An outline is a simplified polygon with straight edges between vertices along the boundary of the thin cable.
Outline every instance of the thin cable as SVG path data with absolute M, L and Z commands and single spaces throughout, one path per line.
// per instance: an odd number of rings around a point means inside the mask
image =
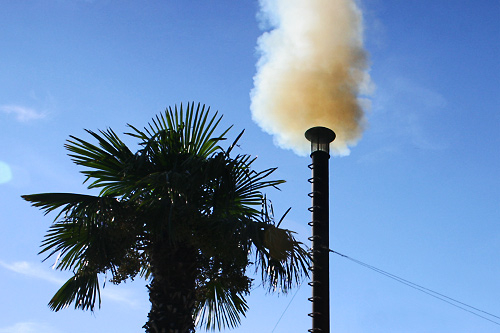
M 500 319 L 500 317 L 467 304 L 459 301 L 447 296 L 404 279 L 392 274 L 370 265 L 335 251 L 331 250 L 329 251 L 333 253 L 350 260 L 360 265 L 375 271 L 408 286 L 409 286 L 422 292 L 465 311 L 475 315 L 498 325 L 500 325 L 500 323 L 477 313 L 459 305 L 455 304 L 456 303 L 463 305 L 469 308 L 474 310 L 488 315 L 492 317 Z
M 403 283 L 419 289 L 425 290 L 430 293 L 435 294 L 452 301 L 486 314 L 493 317 L 500 319 L 500 317 L 490 313 L 474 307 L 469 305 L 432 290 L 416 284 L 412 282 L 396 276 L 390 273 L 384 271 L 373 266 L 367 264 L 360 261 L 339 253 L 335 251 L 330 250 L 330 251 L 346 258 L 366 267 L 376 271 L 382 274 L 397 280 Z
M 272 333 L 274 332 L 279 323 L 283 317 L 285 313 L 294 299 L 300 289 L 301 286 L 305 280 L 305 277 L 304 277 L 301 282 L 298 286 L 296 291 L 292 297 L 284 310 L 278 320 L 271 332 Z
M 474 307 L 467 304 L 454 299 L 440 293 L 434 291 L 401 278 L 370 265 L 366 264 L 354 259 L 334 251 L 332 251 L 332 252 L 347 258 L 348 259 L 353 261 L 368 268 L 375 270 L 380 273 L 390 277 L 399 280 L 397 281 L 405 282 L 405 284 L 409 284 L 417 287 L 424 290 L 450 300 L 456 303 L 458 303 L 475 310 L 486 314 L 495 318 L 500 319 L 500 317 L 482 310 Z
M 251 292 L 255 290 L 263 285 L 262 281 L 261 283 L 260 283 L 256 286 L 254 286 L 251 290 L 250 288 L 250 292 Z

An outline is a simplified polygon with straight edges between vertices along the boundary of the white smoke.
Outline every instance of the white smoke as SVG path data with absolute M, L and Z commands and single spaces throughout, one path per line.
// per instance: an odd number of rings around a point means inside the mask
M 261 57 L 257 65 L 257 73 L 254 78 L 254 87 L 251 93 L 251 106 L 252 116 L 262 129 L 274 136 L 275 143 L 284 148 L 291 149 L 300 156 L 309 153 L 309 143 L 304 137 L 304 131 L 315 126 L 325 126 L 335 131 L 337 138 L 331 145 L 332 154 L 349 155 L 349 146 L 354 145 L 360 139 L 365 123 L 364 113 L 360 96 L 370 93 L 371 86 L 366 53 L 363 48 L 362 13 L 354 0 L 260 0 L 261 16 L 272 29 L 258 38 L 258 47 Z

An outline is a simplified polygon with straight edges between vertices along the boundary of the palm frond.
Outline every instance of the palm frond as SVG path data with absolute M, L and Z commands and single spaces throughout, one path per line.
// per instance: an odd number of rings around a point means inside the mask
M 266 180 L 277 168 L 272 168 L 257 172 L 252 169 L 251 166 L 255 159 L 247 155 L 238 155 L 229 163 L 233 163 L 233 169 L 235 173 L 236 185 L 236 197 L 239 198 L 240 203 L 245 206 L 260 206 L 263 200 L 262 190 L 269 187 L 278 188 L 279 185 L 285 182 L 284 180 Z M 258 213 L 258 210 L 254 210 L 253 213 Z
M 282 239 L 278 241 L 274 239 L 279 244 L 286 244 L 287 249 L 280 248 L 275 245 L 271 245 L 264 240 L 264 244 L 258 244 L 254 243 L 256 249 L 255 252 L 256 267 L 260 270 L 262 280 L 270 291 L 287 292 L 296 285 L 299 285 L 303 274 L 308 275 L 308 268 L 311 257 L 301 242 L 295 240 L 291 231 L 282 228 L 281 232 L 271 232 Z M 272 230 L 273 226 L 266 231 Z
M 116 199 L 112 197 L 106 197 L 80 194 L 70 193 L 41 193 L 39 194 L 22 195 L 21 197 L 25 200 L 32 203 L 32 206 L 37 207 L 44 211 L 45 215 L 60 208 L 61 210 L 55 218 L 55 221 L 62 214 L 68 214 L 72 211 L 79 211 L 82 216 L 89 212 L 103 208 L 107 206 L 113 206 L 113 204 L 118 203 Z
M 308 274 L 308 269 L 311 259 L 310 255 L 303 243 L 295 239 L 293 231 L 279 227 L 288 211 L 288 209 L 277 224 L 275 223 L 271 205 L 263 201 L 263 209 L 261 212 L 260 221 L 247 221 L 245 224 L 245 237 L 251 240 L 253 247 L 255 269 L 259 272 L 263 283 L 269 291 L 276 291 L 285 293 L 295 286 L 300 284 L 303 276 Z
M 99 134 L 90 130 L 85 131 L 97 140 L 98 146 L 82 139 L 71 136 L 71 140 L 68 140 L 64 147 L 71 153 L 69 155 L 74 163 L 89 168 L 80 172 L 86 176 L 85 182 L 92 180 L 87 188 L 101 188 L 101 195 L 116 196 L 123 195 L 130 184 L 130 169 L 134 169 L 135 156 L 113 130 L 109 129 L 105 131 L 99 131 Z
M 148 126 L 144 131 L 140 131 L 129 125 L 135 131 L 128 134 L 141 139 L 145 141 L 150 140 L 160 133 L 176 133 L 177 137 L 174 141 L 168 135 L 164 141 L 159 141 L 159 143 L 165 145 L 178 144 L 178 148 L 174 149 L 173 153 L 183 153 L 203 157 L 207 157 L 216 151 L 220 149 L 219 142 L 226 139 L 224 137 L 231 127 L 227 128 L 218 136 L 213 135 L 220 123 L 222 116 L 218 117 L 218 113 L 210 114 L 210 108 L 205 109 L 205 105 L 198 104 L 195 109 L 195 103 L 188 104 L 185 111 L 181 103 L 179 110 L 176 105 L 173 109 L 170 107 L 163 113 L 152 119 Z
M 242 136 L 244 134 L 245 130 L 242 130 L 235 140 L 233 142 L 226 151 L 225 153 L 229 156 L 229 155 L 236 145 L 237 146 L 238 146 L 238 142 Z
M 133 210 L 128 208 L 126 204 L 119 202 L 116 198 L 68 193 L 45 193 L 22 196 L 26 200 L 32 202 L 34 207 L 40 207 L 46 214 L 57 209 L 61 209 L 55 220 L 62 216 L 61 221 L 53 223 L 42 242 L 40 254 L 47 254 L 45 260 L 55 254 L 60 253 L 60 259 L 57 268 L 61 270 L 78 269 L 83 266 L 85 262 L 92 261 L 95 266 L 101 270 L 109 268 L 118 263 L 119 258 L 118 253 L 124 253 L 135 239 L 137 232 L 134 228 L 133 217 Z
M 56 253 L 60 253 L 60 259 L 57 264 L 56 268 L 60 270 L 64 270 L 81 267 L 84 263 L 83 259 L 85 251 L 88 246 L 88 242 L 89 236 L 87 230 L 83 230 L 82 226 L 74 223 L 55 223 L 50 228 L 41 244 L 42 250 L 38 253 L 41 254 L 51 251 L 46 257 L 44 261 Z
M 97 272 L 89 272 L 85 270 L 81 270 L 72 277 L 57 291 L 48 304 L 53 311 L 58 311 L 67 307 L 73 302 L 75 302 L 75 309 L 79 308 L 83 310 L 91 310 L 93 312 L 96 302 L 100 308 L 101 301 L 98 277 Z
M 245 316 L 248 306 L 246 301 L 241 293 L 233 291 L 220 283 L 219 281 L 210 281 L 205 287 L 207 292 L 197 306 L 195 310 L 194 318 L 196 319 L 195 324 L 208 330 L 220 330 L 229 328 L 233 328 L 239 325 L 241 321 L 241 317 Z

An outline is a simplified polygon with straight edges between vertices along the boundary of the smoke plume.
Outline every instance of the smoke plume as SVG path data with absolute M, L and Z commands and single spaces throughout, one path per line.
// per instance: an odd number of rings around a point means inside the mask
M 349 146 L 354 145 L 360 139 L 365 121 L 361 96 L 368 93 L 371 85 L 368 73 L 367 56 L 363 48 L 361 12 L 354 0 L 260 0 L 261 11 L 260 15 L 270 30 L 264 33 L 258 40 L 258 50 L 261 56 L 257 66 L 257 73 L 254 78 L 254 87 L 251 93 L 251 109 L 253 118 L 263 130 L 273 135 L 276 144 L 283 148 L 291 149 L 299 155 L 303 155 L 309 152 L 309 143 L 304 137 L 304 132 L 311 127 L 319 126 L 327 127 L 335 131 L 337 138 L 331 145 L 332 153 L 339 155 L 349 155 Z

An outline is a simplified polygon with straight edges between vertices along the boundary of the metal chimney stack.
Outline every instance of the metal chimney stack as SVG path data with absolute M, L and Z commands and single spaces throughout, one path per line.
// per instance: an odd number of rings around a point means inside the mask
M 305 136 L 311 143 L 311 152 L 312 164 L 308 165 L 312 172 L 312 177 L 308 180 L 312 185 L 312 191 L 309 195 L 312 200 L 312 207 L 309 208 L 312 214 L 312 221 L 308 223 L 312 228 L 312 235 L 309 239 L 312 243 L 311 247 L 312 261 L 311 272 L 312 270 L 312 279 L 309 285 L 312 286 L 312 295 L 309 299 L 312 303 L 312 312 L 309 314 L 312 318 L 312 327 L 308 332 L 315 333 L 330 333 L 329 276 L 329 157 L 329 146 L 336 136 L 332 130 L 324 127 L 313 127 L 305 132 Z

